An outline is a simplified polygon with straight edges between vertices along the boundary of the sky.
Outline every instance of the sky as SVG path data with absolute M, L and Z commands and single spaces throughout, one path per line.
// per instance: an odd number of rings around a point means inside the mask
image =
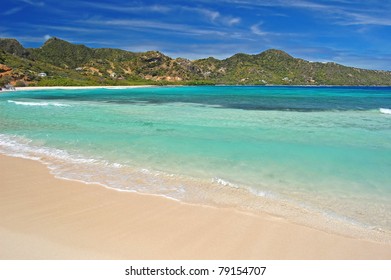
M 173 58 L 180 57 L 191 59 L 207 58 L 211 56 L 221 59 L 229 57 L 236 53 L 256 54 L 271 48 L 283 50 L 293 56 L 311 61 L 330 62 L 367 69 L 391 70 L 391 0 L 257 0 L 206 0 L 184 1 L 168 0 L 164 1 L 84 0 L 7 0 L 2 2 L 0 9 L 0 38 L 16 38 L 24 47 L 40 47 L 49 37 L 57 37 L 73 43 L 96 48 L 106 47 L 117 48 L 137 52 L 157 50 Z

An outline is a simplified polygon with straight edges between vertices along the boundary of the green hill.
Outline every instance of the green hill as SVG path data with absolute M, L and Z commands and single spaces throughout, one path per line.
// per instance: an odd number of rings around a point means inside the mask
M 28 55 L 28 51 L 15 39 L 4 39 L 0 38 L 0 50 L 2 50 L 7 53 L 22 57 L 27 57 Z
M 142 84 L 271 84 L 294 85 L 391 85 L 391 72 L 360 69 L 332 63 L 311 62 L 293 57 L 283 51 L 271 49 L 255 55 L 239 53 L 221 61 L 212 57 L 193 61 L 183 58 L 173 59 L 157 51 L 151 51 L 136 53 L 123 50 L 106 48 L 95 49 L 82 45 L 73 44 L 57 38 L 50 38 L 42 47 L 25 49 L 16 39 L 0 39 L 0 78 L 8 77 L 14 83 L 33 85 L 119 85 Z M 40 77 L 39 73 L 45 73 L 47 77 Z
M 66 69 L 72 69 L 77 67 L 82 64 L 86 63 L 92 59 L 94 54 L 94 50 L 82 45 L 76 45 L 56 38 L 52 38 L 45 42 L 43 46 L 37 49 L 29 49 L 30 57 L 35 60 L 45 62 Z

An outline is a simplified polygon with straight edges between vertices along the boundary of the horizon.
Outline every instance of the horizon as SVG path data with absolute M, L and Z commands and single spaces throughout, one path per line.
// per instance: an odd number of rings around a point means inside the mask
M 328 1 L 318 0 L 303 1 L 279 0 L 274 1 L 220 0 L 213 1 L 201 0 L 188 2 L 171 0 L 162 4 L 157 1 L 100 1 L 88 1 L 76 0 L 71 3 L 48 0 L 37 1 L 29 0 L 13 0 L 3 4 L 1 17 L 0 38 L 16 38 L 26 49 L 39 47 L 52 36 L 76 44 L 81 44 L 93 48 L 115 48 L 135 52 L 155 50 L 173 58 L 181 57 L 193 60 L 211 57 L 225 59 L 237 53 L 257 54 L 269 49 L 277 49 L 286 52 L 294 57 L 316 62 L 331 62 L 358 68 L 391 71 L 391 20 L 388 15 L 391 5 L 391 1 L 361 1 L 339 0 Z

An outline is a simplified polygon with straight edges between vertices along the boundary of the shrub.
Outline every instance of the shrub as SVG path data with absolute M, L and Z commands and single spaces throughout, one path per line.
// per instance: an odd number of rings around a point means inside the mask
M 26 85 L 24 81 L 19 80 L 19 81 L 16 82 L 15 86 L 18 87 L 25 87 Z

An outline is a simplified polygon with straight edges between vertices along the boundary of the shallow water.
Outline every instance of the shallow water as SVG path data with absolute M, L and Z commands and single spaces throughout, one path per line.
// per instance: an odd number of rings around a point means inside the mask
M 0 95 L 0 153 L 38 159 L 48 164 L 54 174 L 60 177 L 98 183 L 123 190 L 157 194 L 187 202 L 235 207 L 251 211 L 264 211 L 332 231 L 339 231 L 345 226 L 344 234 L 362 230 L 361 236 L 382 233 L 381 239 L 387 239 L 391 230 L 391 99 L 391 88 L 375 87 L 159 87 L 112 90 L 106 89 L 19 91 Z

